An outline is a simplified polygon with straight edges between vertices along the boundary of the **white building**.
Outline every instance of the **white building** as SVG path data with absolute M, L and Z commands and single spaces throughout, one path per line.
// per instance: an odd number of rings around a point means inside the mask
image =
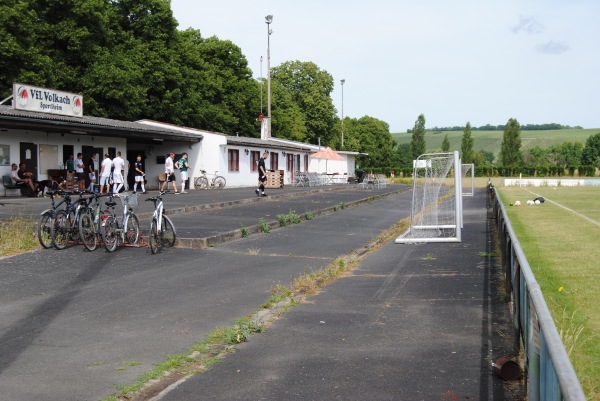
M 267 167 L 273 170 L 283 170 L 285 185 L 292 184 L 295 172 L 325 172 L 354 175 L 356 152 L 338 152 L 344 157 L 343 161 L 312 159 L 310 155 L 318 151 L 318 146 L 269 137 L 263 127 L 261 138 L 233 136 L 148 120 L 130 122 L 87 116 L 83 112 L 83 97 L 79 95 L 14 83 L 13 88 L 12 105 L 8 105 L 10 98 L 0 102 L 0 175 L 9 175 L 11 162 L 26 163 L 28 171 L 33 172 L 36 179 L 41 180 L 66 174 L 64 164 L 71 154 L 75 156 L 81 152 L 85 163 L 95 154 L 96 171 L 106 152 L 113 158 L 118 150 L 131 164 L 139 153 L 143 158 L 149 187 L 157 187 L 159 174 L 164 173 L 164 159 L 170 151 L 178 156 L 185 152 L 189 155 L 191 184 L 206 169 L 209 179 L 216 171 L 227 179 L 227 187 L 247 187 L 256 185 L 257 179 L 256 165 L 260 156 L 265 150 L 269 152 Z M 17 190 L 9 190 L 6 195 L 18 195 Z M 129 182 L 134 180 L 130 171 Z

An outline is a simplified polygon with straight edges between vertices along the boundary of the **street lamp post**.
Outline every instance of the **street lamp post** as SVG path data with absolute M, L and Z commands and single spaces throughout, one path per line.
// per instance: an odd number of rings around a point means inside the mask
M 267 61 L 268 76 L 267 89 L 267 114 L 268 118 L 267 125 L 267 137 L 270 138 L 271 136 L 271 85 L 270 62 L 270 35 L 272 34 L 272 30 L 270 29 L 270 25 L 273 19 L 273 15 L 268 15 L 264 18 L 268 28 L 268 38 Z
M 344 148 L 344 125 L 343 127 L 344 121 L 344 113 L 343 109 L 344 101 L 344 93 L 343 89 L 344 87 L 345 79 L 341 79 L 342 95 L 342 105 L 341 109 L 342 111 L 341 116 L 342 114 L 341 125 L 341 147 Z

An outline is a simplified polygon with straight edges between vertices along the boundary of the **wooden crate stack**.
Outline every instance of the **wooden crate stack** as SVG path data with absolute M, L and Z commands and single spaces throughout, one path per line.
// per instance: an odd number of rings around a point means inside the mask
M 284 171 L 282 170 L 276 170 L 274 171 L 267 171 L 267 180 L 265 184 L 266 189 L 267 188 L 283 188 L 284 184 Z
M 75 187 L 75 175 L 74 171 L 69 171 L 67 172 L 66 181 L 66 189 L 74 189 Z

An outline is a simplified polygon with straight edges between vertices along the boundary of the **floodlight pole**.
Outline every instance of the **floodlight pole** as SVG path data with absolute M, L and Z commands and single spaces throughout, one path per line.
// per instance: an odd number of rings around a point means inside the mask
M 270 28 L 270 24 L 272 23 L 273 17 L 272 15 L 268 15 L 264 18 L 267 25 L 268 38 L 267 59 L 268 78 L 267 87 L 267 114 L 268 118 L 267 125 L 267 137 L 270 138 L 271 136 L 271 85 L 270 62 L 270 35 L 272 34 L 272 30 Z
M 341 109 L 342 113 L 341 114 L 342 118 L 341 119 L 341 147 L 343 150 L 344 146 L 344 114 L 343 110 L 344 100 L 344 93 L 343 89 L 344 87 L 345 79 L 341 79 L 342 97 L 342 105 Z

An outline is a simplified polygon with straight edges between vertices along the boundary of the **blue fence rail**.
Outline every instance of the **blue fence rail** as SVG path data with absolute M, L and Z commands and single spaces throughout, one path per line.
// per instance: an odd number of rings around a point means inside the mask
M 506 277 L 506 295 L 512 300 L 514 327 L 518 333 L 525 357 L 525 367 L 529 401 L 586 401 L 586 398 L 543 296 L 541 289 L 534 276 L 509 220 L 504 206 L 500 201 L 496 188 L 490 185 L 489 189 L 502 256 L 502 264 Z

